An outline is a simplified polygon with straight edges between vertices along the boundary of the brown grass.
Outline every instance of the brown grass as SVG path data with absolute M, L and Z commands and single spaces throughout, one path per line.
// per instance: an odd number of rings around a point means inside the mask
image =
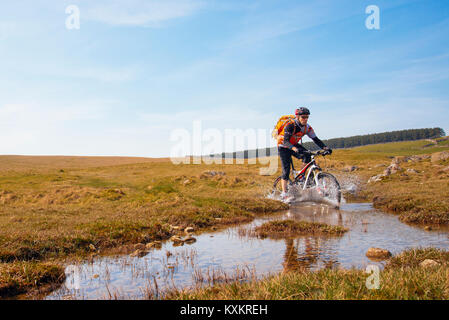
M 382 173 L 395 157 L 403 158 L 408 156 L 430 154 L 435 152 L 448 151 L 447 140 L 440 140 L 436 143 L 426 147 L 429 143 L 425 140 L 374 145 L 343 150 L 337 150 L 327 164 L 328 169 L 340 177 L 344 175 L 357 176 L 361 179 L 361 191 L 356 195 L 344 195 L 349 199 L 356 201 L 372 201 L 375 207 L 384 211 L 397 214 L 402 221 L 410 223 L 448 225 L 449 221 L 449 160 L 433 162 L 429 159 L 418 161 L 408 161 L 399 163 L 401 170 L 377 182 L 367 184 L 368 179 L 373 176 Z M 356 171 L 349 173 L 343 173 L 342 169 L 348 165 L 354 165 L 359 167 Z M 406 169 L 414 169 L 419 173 L 409 173 Z M 378 167 L 381 163 L 384 167 Z
M 449 253 L 445 251 L 430 248 L 408 250 L 399 255 L 392 258 L 392 262 L 385 267 L 380 273 L 380 289 L 367 289 L 366 282 L 369 275 L 362 270 L 350 269 L 352 270 L 324 269 L 314 272 L 288 272 L 268 277 L 259 281 L 243 282 L 234 282 L 226 284 L 220 284 L 194 290 L 179 290 L 171 292 L 165 296 L 165 299 L 180 300 L 305 300 L 407 300 L 428 300 L 432 299 L 445 300 L 449 299 Z M 425 258 L 437 260 L 441 265 L 431 268 L 425 268 L 418 266 Z
M 222 227 L 232 224 L 251 221 L 255 216 L 287 209 L 285 204 L 264 198 L 267 188 L 271 183 L 272 177 L 258 176 L 258 165 L 174 165 L 168 160 L 159 160 L 135 158 L 85 157 L 36 157 L 0 156 L 0 263 L 0 271 L 15 261 L 47 261 L 51 259 L 62 262 L 66 259 L 86 257 L 92 254 L 105 254 L 121 245 L 168 239 L 173 234 L 169 225 L 191 226 L 200 231 L 213 227 Z M 225 175 L 213 176 L 204 173 L 211 170 L 225 172 Z
M 259 176 L 260 165 L 174 165 L 167 159 L 128 158 L 124 157 L 50 157 L 0 156 L 0 263 L 0 273 L 18 261 L 48 261 L 53 258 L 59 263 L 69 259 L 104 253 L 121 245 L 167 239 L 172 235 L 169 225 L 191 226 L 200 231 L 250 221 L 257 215 L 288 209 L 288 205 L 264 198 L 276 176 Z M 374 202 L 375 206 L 383 210 L 400 214 L 401 220 L 411 222 L 447 224 L 449 220 L 449 191 L 448 172 L 449 160 L 433 163 L 425 161 L 400 164 L 404 170 L 380 182 L 367 185 L 362 182 L 362 191 L 355 198 Z M 449 149 L 445 141 L 429 146 L 428 140 L 377 145 L 344 150 L 336 150 L 332 156 L 318 160 L 322 168 L 339 176 L 346 165 L 355 165 L 359 167 L 351 176 L 357 175 L 365 182 L 371 176 L 384 171 L 377 164 L 389 164 L 392 157 L 425 154 Z M 417 169 L 419 174 L 409 174 L 404 171 L 409 168 Z M 212 170 L 226 173 L 213 176 L 205 172 Z

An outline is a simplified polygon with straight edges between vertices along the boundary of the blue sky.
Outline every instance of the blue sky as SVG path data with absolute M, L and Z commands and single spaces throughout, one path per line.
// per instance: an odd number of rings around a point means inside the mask
M 312 113 L 310 122 L 321 139 L 412 128 L 441 127 L 449 133 L 449 2 L 445 0 L 402 1 L 358 0 L 277 1 L 173 0 L 119 0 L 18 1 L 0 3 L 0 154 L 49 155 L 111 155 L 161 157 L 169 155 L 174 143 L 169 134 L 176 128 L 192 129 L 192 121 L 201 120 L 203 128 L 230 129 L 265 129 L 269 132 L 280 115 L 292 113 L 297 106 L 308 106 Z M 68 30 L 65 25 L 67 5 L 77 5 L 80 11 L 80 30 Z M 380 10 L 380 30 L 367 30 L 365 7 L 376 4 Z

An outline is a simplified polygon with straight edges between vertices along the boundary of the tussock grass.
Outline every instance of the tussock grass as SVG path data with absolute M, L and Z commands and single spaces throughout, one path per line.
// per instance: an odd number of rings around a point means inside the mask
M 322 223 L 288 220 L 279 220 L 275 221 L 270 221 L 263 224 L 255 228 L 254 233 L 256 235 L 263 238 L 268 237 L 274 238 L 278 238 L 295 237 L 301 235 L 309 235 L 313 234 L 328 235 L 342 235 L 349 230 L 345 228 L 340 226 L 335 226 Z
M 42 287 L 48 285 L 50 289 L 53 285 L 64 282 L 65 277 L 64 268 L 56 264 L 50 263 L 25 262 L 21 261 L 17 261 L 13 263 L 0 263 L 0 298 L 16 295 L 33 290 L 43 292 Z
M 366 282 L 369 275 L 362 270 L 353 269 L 349 270 L 325 269 L 314 272 L 291 272 L 283 273 L 257 281 L 241 283 L 237 282 L 206 287 L 191 291 L 187 290 L 172 291 L 166 295 L 164 299 L 194 300 L 198 299 L 217 300 L 301 300 L 305 299 L 324 300 L 345 300 L 349 299 L 364 300 L 380 300 L 405 299 L 415 300 L 430 299 L 447 300 L 449 296 L 449 253 L 445 251 L 430 248 L 408 250 L 392 258 L 390 263 L 380 273 L 380 289 L 367 289 Z M 441 265 L 434 268 L 423 268 L 418 265 L 426 258 L 433 258 L 440 261 Z

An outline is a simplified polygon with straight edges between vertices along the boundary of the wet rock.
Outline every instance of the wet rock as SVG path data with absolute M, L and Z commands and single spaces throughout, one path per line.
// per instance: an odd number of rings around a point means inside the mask
M 190 233 L 194 232 L 194 228 L 192 227 L 188 227 L 184 229 L 184 232 L 189 233 Z
M 429 268 L 436 267 L 440 265 L 437 261 L 430 259 L 426 259 L 420 263 L 420 266 L 424 268 Z
M 192 237 L 193 236 L 189 236 L 187 237 L 183 240 L 184 242 L 189 244 L 192 243 L 196 242 L 196 238 Z
M 148 254 L 148 251 L 144 250 L 137 249 L 137 251 L 136 249 L 133 253 L 132 252 L 130 256 L 135 257 L 142 257 Z
M 93 277 L 95 279 L 99 278 L 99 275 L 98 274 L 94 274 Z
M 433 229 L 429 226 L 426 226 L 423 228 L 427 231 L 431 231 Z
M 183 242 L 182 238 L 181 238 L 177 236 L 172 236 L 170 239 L 171 242 L 172 240 L 173 244 L 174 245 L 179 244 L 183 243 Z
M 138 243 L 134 245 L 134 249 L 139 250 L 145 250 L 146 246 L 146 245 L 142 243 Z
M 171 232 L 172 231 L 181 231 L 184 229 L 180 226 L 174 226 L 170 225 Z
M 159 248 L 161 248 L 162 244 L 160 243 L 162 242 L 156 241 L 148 243 L 145 246 L 146 249 Z
M 436 162 L 445 160 L 449 158 L 449 153 L 448 151 L 445 151 L 441 152 L 437 152 L 432 154 L 431 157 L 431 162 Z
M 371 248 L 370 247 L 366 253 L 366 255 L 368 258 L 381 259 L 386 259 L 392 256 L 391 252 L 385 249 L 372 247 Z

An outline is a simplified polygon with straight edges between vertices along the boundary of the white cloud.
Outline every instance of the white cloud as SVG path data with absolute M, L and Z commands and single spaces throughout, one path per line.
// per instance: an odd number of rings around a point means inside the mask
M 86 14 L 80 18 L 115 25 L 142 26 L 153 27 L 157 27 L 166 21 L 191 15 L 203 6 L 203 2 L 196 0 L 166 0 L 162 1 L 152 0 L 129 0 L 125 1 L 115 0 L 104 0 L 102 1 L 88 2 L 88 8 Z

